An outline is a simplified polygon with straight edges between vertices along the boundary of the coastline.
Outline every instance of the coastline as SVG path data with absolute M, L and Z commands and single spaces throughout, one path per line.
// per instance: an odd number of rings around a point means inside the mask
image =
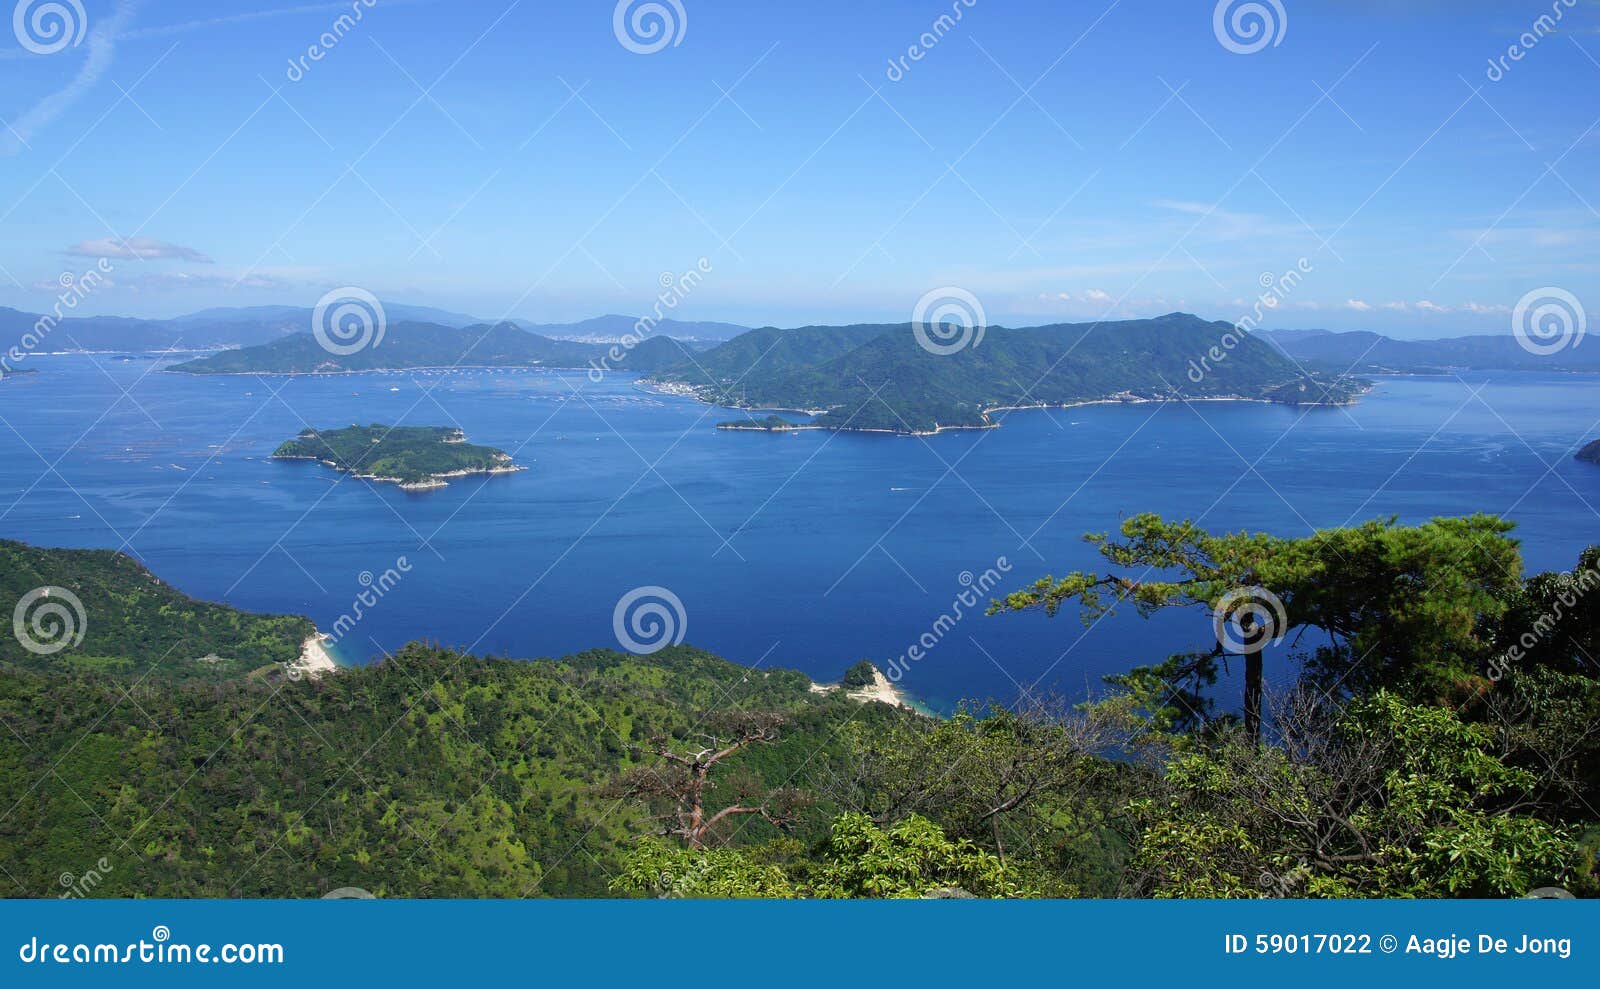
M 1044 403 L 986 408 L 980 412 L 986 418 L 992 414 L 1016 411 L 1036 411 L 1106 405 L 1163 404 L 1207 402 L 1278 405 L 1290 408 L 1347 408 L 1359 404 L 1357 399 L 1341 402 L 1285 402 L 1272 399 L 1241 396 L 1181 396 L 1167 398 L 1111 397 L 1060 403 Z M 951 431 L 998 429 L 1003 424 L 998 421 L 970 424 L 940 425 L 928 430 L 904 430 L 875 427 L 838 426 L 825 424 L 801 423 L 781 428 L 719 423 L 713 428 L 734 432 L 765 432 L 778 433 L 811 430 L 838 432 L 871 433 L 913 437 L 932 436 Z M 734 412 L 801 412 L 801 410 L 731 407 Z M 704 404 L 726 408 L 695 394 L 682 394 Z M 1361 392 L 1363 396 L 1371 392 L 1370 388 Z
M 914 701 L 909 694 L 899 687 L 874 666 L 874 682 L 869 685 L 845 691 L 845 697 L 862 703 L 875 702 L 907 710 L 930 717 L 934 716 L 928 709 Z M 825 695 L 834 693 L 843 689 L 841 684 L 825 684 L 813 682 L 808 689 L 813 693 Z
M 433 490 L 449 486 L 446 478 L 480 475 L 493 475 L 513 473 L 530 470 L 526 465 L 504 465 L 482 468 L 468 468 L 432 475 L 425 480 L 407 481 L 398 477 L 354 473 L 331 461 L 308 455 L 282 455 L 274 454 L 267 459 L 285 461 L 312 461 L 326 466 L 340 473 L 359 479 L 383 483 L 393 483 L 407 491 Z
M 332 642 L 332 638 L 319 631 L 302 642 L 300 655 L 289 667 L 291 673 L 297 672 L 313 680 L 337 671 L 339 667 L 326 644 Z

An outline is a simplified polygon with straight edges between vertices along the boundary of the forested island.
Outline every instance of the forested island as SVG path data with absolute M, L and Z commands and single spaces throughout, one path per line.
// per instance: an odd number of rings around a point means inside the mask
M 1575 456 L 1579 460 L 1591 463 L 1600 464 L 1600 440 L 1596 440 L 1584 446 Z
M 1594 897 L 1600 834 L 1600 679 L 1587 657 L 1600 653 L 1600 548 L 1586 551 L 1574 570 L 1523 577 L 1511 525 L 1488 515 L 1403 526 L 1387 520 L 1300 537 L 1216 533 L 1146 514 L 1099 535 L 1105 569 L 1025 582 L 991 605 L 991 614 L 1067 610 L 1091 621 L 1115 606 L 1192 615 L 1190 648 L 1113 677 L 1087 706 L 1036 700 L 1016 707 L 969 706 L 940 719 L 849 696 L 883 675 L 857 662 L 831 692 L 798 672 L 740 666 L 684 645 L 643 656 L 600 650 L 556 660 L 485 659 L 419 644 L 396 650 L 384 662 L 309 680 L 283 666 L 305 619 L 251 615 L 186 599 L 119 554 L 0 544 L 6 594 L 48 583 L 81 597 L 88 633 L 49 657 L 7 645 L 0 658 L 0 800 L 0 870 L 11 896 L 56 897 L 61 874 L 108 861 L 93 897 L 309 897 L 352 886 L 382 897 L 1518 897 L 1546 887 Z M 1246 656 L 1242 712 L 1211 617 L 1245 590 L 1282 608 L 1269 633 L 1307 648 Z M 1283 665 L 1263 692 L 1262 665 Z
M 988 428 L 997 424 L 994 414 L 1005 410 L 1119 402 L 1246 400 L 1302 406 L 1350 404 L 1369 388 L 1368 382 L 1342 375 L 1307 372 L 1277 348 L 1228 324 L 1177 313 L 1155 319 L 1022 328 L 987 327 L 958 350 L 935 353 L 909 324 L 754 330 L 681 363 L 650 373 L 645 381 L 661 390 L 718 405 L 750 410 L 808 410 L 817 428 L 923 434 L 959 428 Z
M 271 457 L 278 460 L 315 460 L 362 479 L 396 483 L 409 491 L 445 487 L 449 477 L 506 473 L 527 469 L 513 464 L 511 456 L 499 449 L 467 443 L 461 430 L 452 426 L 402 427 L 375 424 L 330 430 L 305 429 L 294 439 L 281 444 Z

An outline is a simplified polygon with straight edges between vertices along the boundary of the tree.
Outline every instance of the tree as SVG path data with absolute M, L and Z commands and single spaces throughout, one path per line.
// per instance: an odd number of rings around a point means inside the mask
M 868 660 L 862 660 L 848 669 L 843 676 L 841 684 L 846 690 L 871 686 L 876 682 L 877 668 Z
M 612 880 L 611 887 L 615 892 L 645 894 L 661 898 L 751 898 L 782 899 L 795 898 L 797 892 L 780 866 L 756 861 L 739 851 L 730 849 L 691 849 L 655 838 L 644 838 L 623 857 L 623 870 Z
M 1518 668 L 1538 668 L 1593 677 L 1600 674 L 1600 545 L 1584 550 L 1575 570 L 1543 573 L 1530 577 L 1512 598 L 1502 623 L 1497 643 L 1501 650 L 1491 662 L 1490 675 L 1497 681 Z
M 809 858 L 792 854 L 796 849 L 693 849 L 652 838 L 643 839 L 624 859 L 624 870 L 611 884 L 619 892 L 646 893 L 666 898 L 839 898 L 1010 897 L 1038 895 L 1038 891 L 997 857 L 969 841 L 951 839 L 934 823 L 916 814 L 889 828 L 880 827 L 863 814 L 845 814 L 833 821 L 827 837 Z M 764 859 L 771 850 L 792 860 L 789 869 Z M 777 845 L 796 845 L 786 838 Z
M 1012 897 L 1029 895 L 1029 891 L 997 856 L 984 851 L 969 841 L 949 839 L 937 825 L 916 814 L 890 828 L 881 828 L 863 814 L 846 814 L 835 820 L 822 854 L 825 863 L 814 880 L 811 893 L 819 898 L 909 898 L 933 895 L 967 894 L 980 897 Z
M 990 606 L 990 614 L 1039 608 L 1053 617 L 1065 603 L 1076 602 L 1087 625 L 1129 602 L 1144 616 L 1168 607 L 1197 607 L 1210 612 L 1216 643 L 1137 670 L 1114 682 L 1144 691 L 1155 716 L 1178 722 L 1203 722 L 1208 711 L 1203 691 L 1215 682 L 1219 662 L 1232 650 L 1245 653 L 1244 711 L 1247 733 L 1260 738 L 1263 641 L 1314 634 L 1308 668 L 1329 688 L 1357 695 L 1385 685 L 1443 697 L 1459 692 L 1467 679 L 1481 676 L 1495 626 L 1520 582 L 1521 562 L 1510 523 L 1489 515 L 1439 519 L 1414 527 L 1399 526 L 1393 518 L 1294 538 L 1245 533 L 1214 535 L 1189 521 L 1169 522 L 1151 513 L 1125 520 L 1119 541 L 1102 534 L 1085 536 L 1114 567 L 1137 574 L 1074 572 L 1059 580 L 1048 576 Z M 1170 710 L 1173 700 L 1191 706 L 1186 712 Z
M 1535 774 L 1506 764 L 1497 756 L 1495 733 L 1485 725 L 1468 724 L 1446 707 L 1409 705 L 1388 690 L 1340 709 L 1313 688 L 1290 695 L 1277 710 L 1278 744 L 1262 747 L 1236 733 L 1170 762 L 1165 778 L 1166 794 L 1135 801 L 1135 812 L 1143 821 L 1134 858 L 1135 890 L 1147 895 L 1193 897 L 1288 896 L 1371 897 L 1520 896 L 1532 888 L 1569 882 L 1580 859 L 1570 830 L 1540 818 Z
M 708 808 L 708 795 L 718 787 L 711 773 L 728 759 L 750 746 L 775 742 L 786 719 L 783 714 L 737 712 L 706 719 L 706 729 L 697 736 L 703 746 L 691 753 L 676 751 L 669 740 L 660 739 L 658 753 L 663 765 L 633 768 L 611 786 L 612 793 L 666 808 L 656 815 L 664 824 L 661 834 L 680 838 L 688 849 L 704 849 L 714 829 L 732 817 L 757 815 L 782 830 L 792 826 L 794 813 L 808 801 L 804 793 L 783 787 L 769 792 L 753 775 L 746 773 L 724 773 L 732 800 L 718 808 Z
M 965 706 L 949 719 L 929 723 L 926 719 L 905 719 L 888 727 L 856 732 L 849 755 L 835 785 L 841 803 L 866 810 L 876 825 L 890 825 L 914 814 L 935 818 L 957 837 L 988 841 L 1003 860 L 1006 854 L 1005 821 L 1028 814 L 1045 802 L 1079 804 L 1106 774 L 1107 763 L 1098 755 L 1112 743 L 1105 724 L 1084 714 L 1061 717 L 1041 703 L 1017 712 L 994 706 L 982 717 Z M 1037 829 L 1023 825 L 1024 835 Z

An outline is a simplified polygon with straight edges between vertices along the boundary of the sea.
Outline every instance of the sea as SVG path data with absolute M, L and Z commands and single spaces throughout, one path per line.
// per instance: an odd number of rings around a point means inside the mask
M 1215 643 L 1211 615 L 1191 609 L 1144 617 L 1128 610 L 1087 626 L 1074 611 L 986 616 L 986 602 L 1045 576 L 1104 567 L 1085 534 L 1112 531 L 1131 514 L 1151 511 L 1221 530 L 1295 535 L 1392 515 L 1404 522 L 1487 511 L 1515 521 L 1527 570 L 1571 569 L 1583 547 L 1600 541 L 1600 466 L 1574 461 L 1576 448 L 1600 435 L 1600 378 L 1519 372 L 1384 378 L 1353 408 L 1297 408 L 1253 403 L 1117 404 L 1005 413 L 1000 428 L 919 436 L 831 432 L 753 433 L 715 428 L 738 413 L 644 390 L 632 376 L 578 371 L 465 369 L 310 376 L 192 376 L 166 372 L 173 356 L 79 354 L 30 357 L 33 373 L 0 380 L 0 536 L 38 545 L 122 549 L 184 593 L 254 611 L 305 614 L 331 634 L 340 663 L 368 664 L 416 639 L 490 656 L 536 659 L 600 648 L 646 650 L 681 641 L 758 669 L 793 668 L 828 683 L 861 658 L 874 661 L 926 708 L 947 713 L 959 704 L 1092 697 L 1107 674 Z M 273 449 L 302 430 L 358 424 L 458 425 L 472 442 L 502 448 L 529 469 L 418 492 L 353 478 L 316 463 L 272 461 Z M 1288 661 L 1269 663 L 1269 678 L 1293 675 Z

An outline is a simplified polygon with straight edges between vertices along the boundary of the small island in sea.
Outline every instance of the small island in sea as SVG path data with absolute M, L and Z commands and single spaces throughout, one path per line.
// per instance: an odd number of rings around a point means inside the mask
M 396 427 L 375 424 L 330 430 L 304 429 L 297 438 L 284 443 L 271 455 L 274 460 L 315 460 L 363 479 L 396 483 L 407 491 L 445 487 L 447 478 L 467 475 L 508 473 L 527 469 L 513 464 L 511 456 L 496 448 L 467 443 L 463 431 L 454 427 Z
M 1589 443 L 1579 450 L 1575 456 L 1578 460 L 1596 464 L 1600 464 L 1600 439 Z

